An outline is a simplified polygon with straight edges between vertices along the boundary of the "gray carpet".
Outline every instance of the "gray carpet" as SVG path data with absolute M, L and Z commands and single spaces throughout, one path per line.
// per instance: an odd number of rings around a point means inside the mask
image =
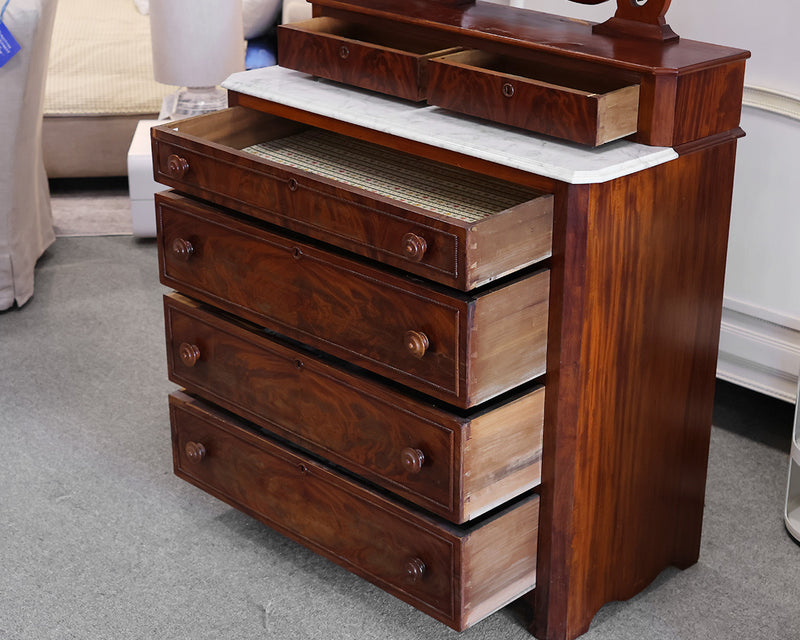
M 3 640 L 88 639 L 426 639 L 529 639 L 513 610 L 505 609 L 462 634 L 458 634 L 172 476 L 166 395 L 173 387 L 166 379 L 161 298 L 155 244 L 126 237 L 59 238 L 38 265 L 35 297 L 22 308 L 0 313 L 0 428 L 3 462 L 0 469 L 0 636 Z M 667 570 L 645 591 L 628 602 L 608 604 L 597 616 L 585 640 L 797 639 L 800 635 L 800 547 L 785 533 L 782 517 L 792 407 L 721 384 L 712 442 L 704 538 L 700 563 L 685 571 Z

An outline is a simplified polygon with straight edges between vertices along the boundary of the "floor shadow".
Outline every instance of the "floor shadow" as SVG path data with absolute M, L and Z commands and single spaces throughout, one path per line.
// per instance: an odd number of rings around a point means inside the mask
M 790 447 L 795 408 L 793 404 L 717 379 L 713 419 L 713 424 L 718 427 L 781 451 L 789 451 Z

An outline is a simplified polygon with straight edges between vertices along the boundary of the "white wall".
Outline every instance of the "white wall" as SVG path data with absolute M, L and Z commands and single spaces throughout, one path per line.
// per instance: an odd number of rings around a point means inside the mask
M 747 135 L 739 144 L 725 288 L 725 304 L 721 342 L 720 377 L 793 401 L 800 367 L 800 203 L 795 191 L 800 185 L 800 67 L 798 63 L 796 26 L 800 21 L 800 3 L 795 0 L 772 0 L 768 3 L 739 0 L 674 0 L 666 16 L 674 31 L 682 37 L 751 50 L 752 58 L 747 62 L 745 101 L 741 124 Z M 505 4 L 599 22 L 608 19 L 616 10 L 616 1 L 587 6 L 566 0 L 495 0 Z

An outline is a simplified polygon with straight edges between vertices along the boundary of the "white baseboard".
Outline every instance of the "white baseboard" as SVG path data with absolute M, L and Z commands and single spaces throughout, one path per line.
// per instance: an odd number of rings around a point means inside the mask
M 783 317 L 773 312 L 756 308 L 727 298 L 723 309 L 717 374 L 718 378 L 794 403 L 797 399 L 798 377 L 800 370 L 800 332 L 796 318 Z

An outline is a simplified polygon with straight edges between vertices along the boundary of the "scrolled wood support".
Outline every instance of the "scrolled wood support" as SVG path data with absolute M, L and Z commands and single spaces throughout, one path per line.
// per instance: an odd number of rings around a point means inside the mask
M 614 36 L 629 36 L 647 39 L 665 41 L 677 41 L 679 37 L 666 22 L 665 16 L 672 0 L 617 0 L 617 9 L 615 15 L 607 21 L 593 27 L 593 33 Z M 607 0 L 571 0 L 576 3 L 593 5 L 602 3 Z

